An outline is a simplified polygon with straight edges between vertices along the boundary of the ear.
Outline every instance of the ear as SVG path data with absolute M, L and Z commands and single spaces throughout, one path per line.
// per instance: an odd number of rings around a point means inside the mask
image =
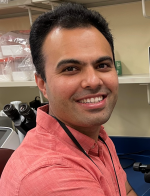
M 46 83 L 41 77 L 41 76 L 36 73 L 35 74 L 35 80 L 37 85 L 39 89 L 43 94 L 44 97 L 48 99 L 46 88 Z

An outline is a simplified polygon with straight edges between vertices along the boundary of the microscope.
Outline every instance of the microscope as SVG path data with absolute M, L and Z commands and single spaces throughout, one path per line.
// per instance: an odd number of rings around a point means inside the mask
M 133 170 L 135 171 L 139 171 L 143 173 L 144 173 L 144 178 L 145 182 L 150 183 L 150 163 L 149 165 L 145 165 L 139 162 L 135 162 L 133 165 Z
M 19 111 L 15 108 L 13 104 L 8 104 L 4 106 L 3 111 L 13 122 L 15 127 L 25 136 L 29 130 L 35 127 L 36 125 L 36 110 L 33 110 L 29 105 L 25 103 L 21 103 L 19 106 Z

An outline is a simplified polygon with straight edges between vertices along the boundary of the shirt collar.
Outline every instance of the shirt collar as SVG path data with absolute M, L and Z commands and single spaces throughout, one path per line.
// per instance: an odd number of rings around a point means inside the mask
M 61 127 L 55 118 L 54 118 L 48 114 L 49 110 L 49 106 L 47 105 L 38 108 L 37 113 L 37 120 L 36 118 L 37 125 L 38 125 L 44 129 L 47 133 L 49 132 L 54 135 L 63 140 L 71 145 L 75 146 L 77 149 L 77 147 L 74 143 L 69 137 L 66 133 Z M 79 143 L 86 152 L 88 154 L 91 148 L 92 149 L 95 144 L 95 140 L 72 128 L 68 126 L 67 127 Z M 103 126 L 101 126 L 100 131 L 100 136 L 103 138 L 104 142 L 107 138 L 108 137 L 105 131 Z M 39 131 L 41 131 L 41 129 L 36 130 Z

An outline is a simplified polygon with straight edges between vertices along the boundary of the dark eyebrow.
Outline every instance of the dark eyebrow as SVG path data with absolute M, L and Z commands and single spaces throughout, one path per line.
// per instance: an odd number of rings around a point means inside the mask
M 62 65 L 71 64 L 84 64 L 84 63 L 78 60 L 72 59 L 63 59 L 65 60 L 61 60 L 57 65 L 57 68 L 61 67 Z
M 111 62 L 112 63 L 113 63 L 113 59 L 109 56 L 105 56 L 101 57 L 91 63 L 93 64 L 97 64 L 107 60 Z
M 86 63 L 85 62 L 74 59 L 65 59 L 63 60 L 62 60 L 58 63 L 56 68 L 58 69 L 59 68 L 63 65 L 70 64 L 76 64 L 85 65 Z M 113 61 L 111 57 L 109 56 L 105 56 L 101 57 L 96 60 L 92 62 L 92 65 L 100 63 L 104 61 L 109 60 L 112 64 Z

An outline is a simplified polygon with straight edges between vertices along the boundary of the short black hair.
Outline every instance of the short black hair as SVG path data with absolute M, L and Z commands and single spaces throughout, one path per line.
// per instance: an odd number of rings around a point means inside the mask
M 109 43 L 112 51 L 113 57 L 114 59 L 114 50 L 113 37 L 108 26 L 107 22 L 101 14 L 93 10 L 88 9 L 82 5 L 74 3 L 67 3 L 61 5 L 53 10 L 45 13 L 41 15 L 36 19 L 31 28 L 30 37 L 29 42 L 30 40 L 30 45 L 33 62 L 35 66 L 37 74 L 39 74 L 44 81 L 46 82 L 45 70 L 45 66 L 44 55 L 42 54 L 42 50 L 43 44 L 46 38 L 50 31 L 56 27 L 60 27 L 66 29 L 70 29 L 94 26 L 96 28 L 101 32 Z M 49 46 L 52 47 L 54 46 Z

